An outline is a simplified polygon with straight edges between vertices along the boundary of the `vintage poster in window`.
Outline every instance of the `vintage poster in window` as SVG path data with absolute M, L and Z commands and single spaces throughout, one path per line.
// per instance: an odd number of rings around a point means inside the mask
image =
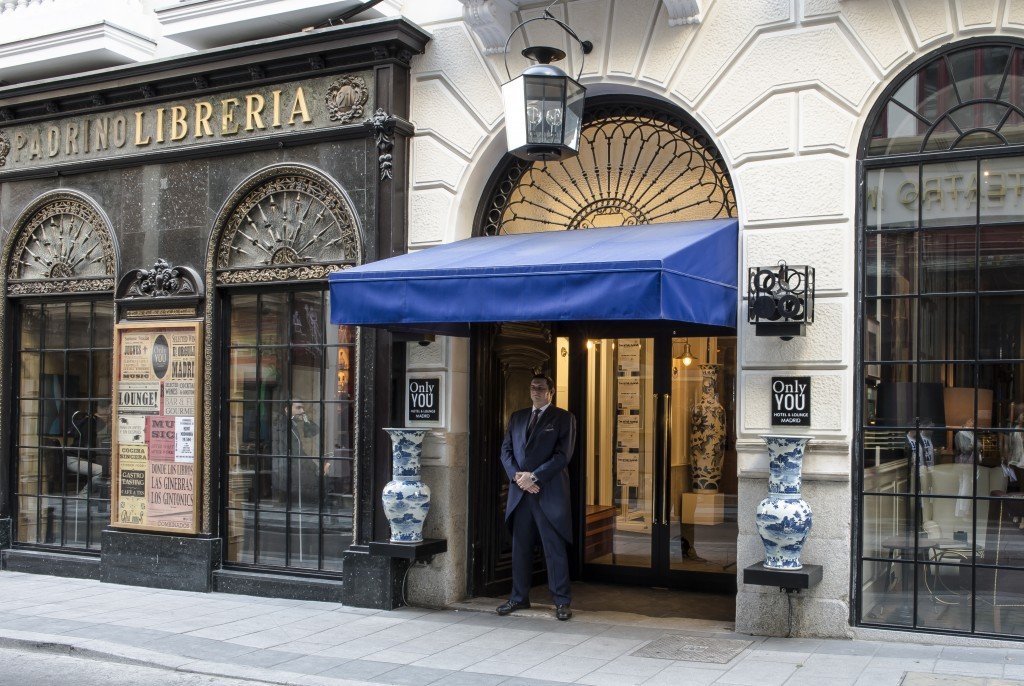
M 619 485 L 635 487 L 639 485 L 639 462 L 640 456 L 637 454 L 628 454 L 620 453 L 616 455 L 616 480 Z
M 638 374 L 640 370 L 641 354 L 641 339 L 619 339 L 617 346 L 617 369 L 620 375 L 627 375 Z
M 120 445 L 118 453 L 118 486 L 116 494 L 118 502 L 116 511 L 119 522 L 141 525 L 145 520 L 146 501 L 147 449 L 145 445 Z
M 620 412 L 632 412 L 640 410 L 640 377 L 621 377 L 617 379 L 617 407 Z
M 114 472 L 120 481 L 113 495 L 118 501 L 112 526 L 150 530 L 171 530 L 187 533 L 198 532 L 198 452 L 196 431 L 201 405 L 196 389 L 201 387 L 201 324 L 197 322 L 156 321 L 123 323 L 115 327 L 115 386 L 114 393 L 118 448 L 113 452 L 119 463 Z

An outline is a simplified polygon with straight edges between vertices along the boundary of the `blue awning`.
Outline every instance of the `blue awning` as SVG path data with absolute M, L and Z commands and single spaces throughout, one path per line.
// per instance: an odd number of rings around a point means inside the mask
M 682 322 L 735 328 L 737 305 L 737 265 L 738 221 L 732 218 L 700 221 L 469 238 L 330 274 L 331 321 L 336 324 L 388 326 L 397 329 L 451 331 L 468 323 L 518 321 L 586 321 L 613 320 Z

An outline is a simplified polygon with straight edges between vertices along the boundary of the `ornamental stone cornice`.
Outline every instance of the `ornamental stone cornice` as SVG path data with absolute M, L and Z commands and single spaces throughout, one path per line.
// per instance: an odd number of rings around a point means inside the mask
M 508 36 L 515 24 L 512 14 L 528 0 L 459 0 L 463 6 L 463 19 L 467 26 L 475 33 L 481 44 L 485 55 L 501 54 Z M 700 23 L 700 0 L 661 0 L 668 13 L 669 27 Z

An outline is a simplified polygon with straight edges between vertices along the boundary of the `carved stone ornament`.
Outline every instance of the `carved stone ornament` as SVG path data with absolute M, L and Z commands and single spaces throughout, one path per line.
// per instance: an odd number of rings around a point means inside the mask
M 333 83 L 328 89 L 325 100 L 330 120 L 344 124 L 348 124 L 358 120 L 363 116 L 369 93 L 364 79 L 359 76 L 343 76 Z
M 114 287 L 114 278 L 104 279 L 54 280 L 9 282 L 7 290 L 9 295 L 42 295 L 68 293 L 88 293 L 108 291 L 112 291 Z
M 230 285 L 307 280 L 324 279 L 332 272 L 340 271 L 351 267 L 353 265 L 329 264 L 319 264 L 321 265 L 300 266 L 251 270 L 240 270 L 219 272 L 217 276 L 217 284 L 222 285 Z
M 159 258 L 151 269 L 135 269 L 125 274 L 122 278 L 117 291 L 117 299 L 189 298 L 202 296 L 202 286 L 200 278 L 194 270 L 188 267 L 173 266 L 165 259 Z
M 510 31 L 514 24 L 511 20 L 512 14 L 517 8 L 517 4 L 509 0 L 460 0 L 463 5 L 463 20 L 479 38 L 485 55 L 501 54 Z
M 347 201 L 336 187 L 320 174 L 303 166 L 290 165 L 268 169 L 265 173 L 266 179 L 247 192 L 240 190 L 241 197 L 228 217 L 217 245 L 214 268 L 218 270 L 237 269 L 283 269 L 294 265 L 312 267 L 291 278 L 323 278 L 312 275 L 321 271 L 321 266 L 348 262 L 357 263 L 361 257 L 360 241 L 354 215 Z M 277 278 L 253 275 L 251 281 L 277 280 Z
M 382 108 L 378 108 L 372 117 L 364 121 L 364 125 L 369 129 L 375 137 L 379 155 L 378 159 L 380 171 L 380 180 L 393 179 L 393 157 L 392 153 L 394 145 L 393 135 L 395 127 L 395 118 L 385 112 Z
M 116 266 L 116 254 L 108 223 L 100 213 L 78 193 L 60 191 L 45 196 L 26 212 L 28 217 L 17 231 L 8 256 L 8 292 L 83 292 L 112 289 Z M 17 285 L 17 281 L 38 281 L 43 283 Z M 61 283 L 60 280 L 74 280 L 78 283 Z
M 7 156 L 9 153 L 11 148 L 9 139 L 6 133 L 0 130 L 0 167 L 6 166 Z
M 674 26 L 696 24 L 700 22 L 700 4 L 699 0 L 662 0 L 665 6 L 669 17 L 669 26 Z

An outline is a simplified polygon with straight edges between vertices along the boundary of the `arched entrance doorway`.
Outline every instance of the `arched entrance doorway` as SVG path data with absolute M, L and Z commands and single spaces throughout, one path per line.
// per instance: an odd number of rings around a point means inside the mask
M 574 578 L 646 585 L 735 590 L 735 461 L 733 429 L 735 394 L 735 329 L 669 322 L 642 324 L 625 320 L 610 322 L 515 322 L 473 325 L 472 336 L 470 557 L 469 594 L 498 595 L 507 591 L 511 576 L 511 540 L 502 519 L 508 486 L 498 456 L 509 413 L 529 404 L 528 383 L 534 372 L 550 373 L 556 381 L 555 403 L 575 413 L 580 425 L 578 444 L 571 466 L 575 545 L 571 559 Z M 490 236 L 652 224 L 736 217 L 733 185 L 719 151 L 693 119 L 663 103 L 637 98 L 605 97 L 587 102 L 579 155 L 560 163 L 530 163 L 508 157 L 493 174 L 477 216 L 475 235 Z M 696 483 L 694 427 L 718 417 L 724 462 L 713 483 Z M 629 302 L 630 292 L 612 295 Z

